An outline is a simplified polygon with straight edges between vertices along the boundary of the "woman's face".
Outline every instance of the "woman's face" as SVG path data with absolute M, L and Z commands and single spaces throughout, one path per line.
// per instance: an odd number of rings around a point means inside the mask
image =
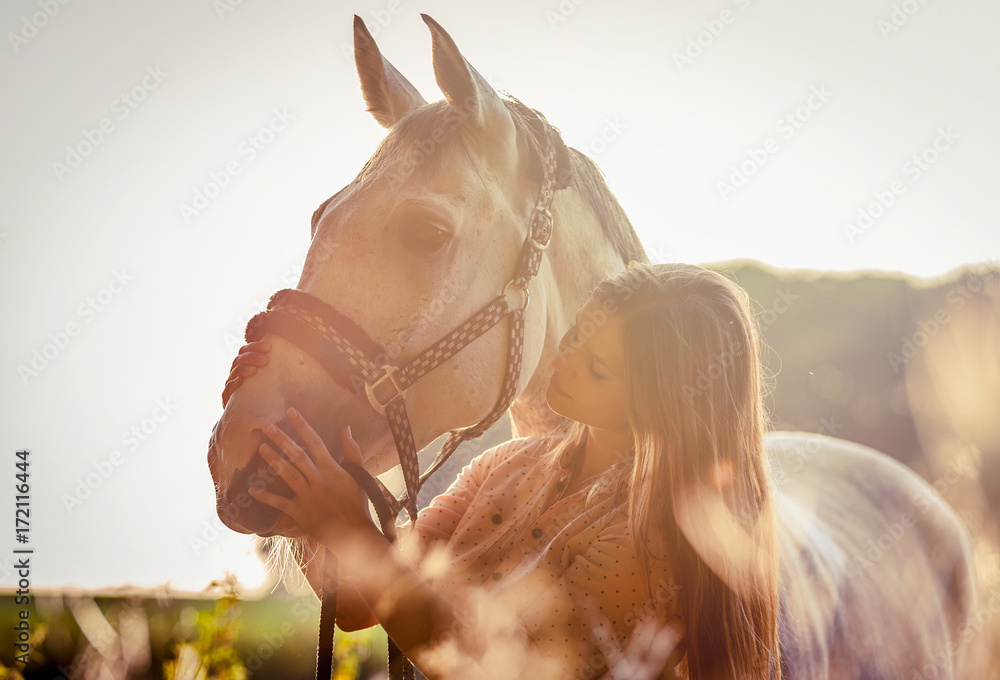
M 629 428 L 626 406 L 626 375 L 622 342 L 622 325 L 620 319 L 608 313 L 599 302 L 592 299 L 577 313 L 574 324 L 560 341 L 560 351 L 553 363 L 554 372 L 546 393 L 546 402 L 553 411 L 570 419 L 599 429 L 624 430 Z

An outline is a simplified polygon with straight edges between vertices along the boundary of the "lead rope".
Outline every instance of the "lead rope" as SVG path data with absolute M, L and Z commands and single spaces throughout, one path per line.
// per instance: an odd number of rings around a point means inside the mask
M 316 671 L 316 680 L 331 680 L 336 667 L 335 648 L 335 624 L 338 589 L 338 563 L 335 555 L 330 550 L 324 550 L 323 559 L 323 587 L 317 648 Z M 350 461 L 341 461 L 340 465 L 351 475 L 370 499 L 374 507 L 383 533 L 390 543 L 394 543 L 396 538 L 394 520 L 395 516 L 390 509 L 379 482 L 362 467 Z M 388 661 L 389 677 L 393 679 L 414 680 L 414 668 L 396 644 L 388 637 Z

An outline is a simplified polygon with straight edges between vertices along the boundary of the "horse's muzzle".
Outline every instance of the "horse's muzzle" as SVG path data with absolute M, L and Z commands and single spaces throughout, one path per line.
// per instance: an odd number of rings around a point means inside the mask
M 223 523 L 236 531 L 243 533 L 268 534 L 283 516 L 281 511 L 260 501 L 249 494 L 250 487 L 259 487 L 287 498 L 293 497 L 294 493 L 287 484 L 262 457 L 258 450 L 265 438 L 261 430 L 255 430 L 251 433 L 256 439 L 252 449 L 253 453 L 247 464 L 234 472 L 221 497 L 217 499 L 217 510 Z M 298 434 L 287 419 L 287 417 L 274 424 L 305 449 Z M 278 449 L 277 444 L 268 440 L 274 448 Z

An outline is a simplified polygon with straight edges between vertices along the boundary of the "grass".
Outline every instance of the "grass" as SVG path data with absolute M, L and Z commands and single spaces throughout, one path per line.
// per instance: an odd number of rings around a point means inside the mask
M 101 677 L 116 680 L 260 680 L 314 677 L 319 608 L 314 598 L 275 594 L 260 600 L 242 600 L 235 579 L 213 583 L 205 598 L 107 597 L 53 593 L 36 596 L 31 612 L 33 634 L 31 660 L 23 676 L 10 653 L 14 639 L 7 626 L 0 633 L 0 680 L 79 678 Z M 384 673 L 386 637 L 380 627 L 348 634 L 338 631 L 335 653 L 338 660 L 337 680 L 368 678 Z M 12 596 L 0 599 L 0 618 L 10 622 L 16 615 Z

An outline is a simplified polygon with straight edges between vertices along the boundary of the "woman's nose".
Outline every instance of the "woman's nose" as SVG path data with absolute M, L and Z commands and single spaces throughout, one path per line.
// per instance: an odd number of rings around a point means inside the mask
M 565 352 L 560 351 L 553 360 L 552 365 L 554 370 L 561 372 L 565 371 Z
M 553 361 L 553 368 L 557 371 L 565 375 L 572 373 L 572 360 L 574 353 L 574 348 L 569 346 L 563 345 Z

